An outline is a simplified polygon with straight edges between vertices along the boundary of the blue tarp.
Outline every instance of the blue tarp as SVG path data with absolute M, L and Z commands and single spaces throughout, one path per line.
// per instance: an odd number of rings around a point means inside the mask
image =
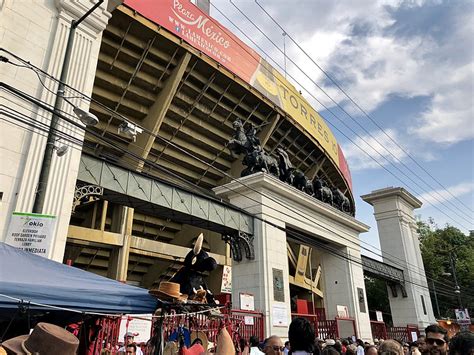
M 157 300 L 144 289 L 128 285 L 70 266 L 65 265 L 15 248 L 0 242 L 0 294 L 32 302 L 62 307 L 75 310 L 113 314 L 125 313 L 129 314 L 146 313 L 153 313 L 157 307 Z M 17 308 L 18 301 L 12 300 L 0 295 L 0 308 Z M 30 308 L 39 308 L 31 304 Z

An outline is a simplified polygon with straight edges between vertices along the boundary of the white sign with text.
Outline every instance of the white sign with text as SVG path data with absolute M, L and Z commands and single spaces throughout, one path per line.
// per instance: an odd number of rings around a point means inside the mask
M 13 212 L 10 222 L 5 242 L 12 246 L 47 258 L 49 255 L 53 240 L 53 235 L 57 219 L 56 216 L 30 213 Z

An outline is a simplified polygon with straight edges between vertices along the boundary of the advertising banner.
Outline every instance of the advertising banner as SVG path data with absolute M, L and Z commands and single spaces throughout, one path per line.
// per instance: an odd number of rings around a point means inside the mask
M 56 216 L 39 214 L 14 212 L 12 215 L 5 242 L 10 245 L 15 247 L 41 256 L 48 257 L 52 244 L 56 221 Z
M 231 294 L 232 292 L 232 270 L 231 266 L 225 265 L 223 267 L 222 281 L 221 286 L 221 293 L 227 293 Z
M 351 177 L 346 161 L 338 144 L 333 134 L 323 119 L 291 83 L 255 51 L 247 45 L 217 21 L 202 11 L 188 0 L 125 0 L 124 4 L 148 19 L 165 28 L 172 33 L 186 41 L 192 46 L 212 58 L 258 90 L 276 105 L 289 114 L 307 132 L 318 141 L 322 147 L 340 169 L 348 184 L 351 188 Z

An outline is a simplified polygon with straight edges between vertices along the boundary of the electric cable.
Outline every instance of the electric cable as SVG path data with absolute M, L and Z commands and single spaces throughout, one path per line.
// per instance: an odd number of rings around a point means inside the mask
M 366 142 L 363 137 L 362 137 L 349 127 L 331 110 L 319 101 L 314 95 L 310 94 L 311 96 L 335 117 L 344 125 L 354 133 L 362 140 L 367 144 L 391 165 L 393 166 L 404 175 L 408 177 L 412 182 L 413 180 L 409 177 L 389 160 L 385 157 L 376 149 Z M 407 184 L 403 181 L 396 175 L 385 167 L 366 151 L 340 130 L 329 121 L 327 120 L 332 126 L 342 134 L 355 145 L 363 152 L 373 160 L 380 166 L 403 184 Z M 122 115 L 115 111 L 114 111 L 97 101 L 84 95 L 75 89 L 67 85 L 65 86 L 70 89 L 81 94 L 82 98 L 89 99 L 90 101 L 98 104 L 120 117 L 127 122 L 131 121 Z M 460 223 L 447 214 L 429 201 L 427 201 L 429 204 L 447 217 L 463 227 L 469 231 L 469 228 Z M 242 33 L 258 47 L 258 45 L 251 39 L 239 28 L 234 24 Z M 233 22 L 229 19 L 213 4 L 210 5 L 215 8 L 233 24 Z M 156 138 L 158 136 L 147 130 L 143 127 L 136 125 L 149 133 Z M 443 205 L 445 204 L 441 201 L 439 201 L 435 196 L 435 199 Z M 462 218 L 467 221 L 463 216 L 456 214 L 457 216 Z M 51 77 L 47 72 L 42 73 Z M 22 59 L 16 56 L 16 59 L 22 60 Z M 426 192 L 431 195 L 431 193 L 424 190 L 422 191 Z M 297 80 L 291 76 L 289 76 L 294 80 Z M 13 54 L 7 51 L 6 52 L 12 55 Z M 421 186 L 419 185 L 415 182 L 416 186 Z M 59 81 L 52 77 L 53 80 Z M 39 82 L 42 84 L 44 83 L 41 81 Z M 245 47 L 244 50 L 248 51 Z M 28 61 L 27 63 L 31 65 Z M 259 47 L 263 52 L 263 50 Z M 268 70 L 267 68 L 264 69 Z M 467 222 L 471 223 L 470 221 Z
M 156 138 L 161 138 L 162 140 L 162 137 L 158 137 Z M 213 166 L 211 167 L 215 169 Z M 369 245 L 370 245 L 370 244 L 369 243 Z M 372 245 L 372 247 L 373 247 L 373 246 Z M 372 252 L 372 251 L 371 250 L 371 252 Z
M 366 248 L 361 247 L 364 249 L 368 250 L 373 253 L 374 252 L 370 250 Z M 216 168 L 212 166 L 213 169 L 217 169 Z M 158 137 L 158 138 L 163 139 L 162 137 Z M 233 179 L 229 174 L 228 176 Z M 387 259 L 386 255 L 384 258 L 385 259 Z M 369 245 L 372 247 L 373 247 L 373 246 L 367 243 Z M 172 143 L 173 145 L 175 144 L 173 143 Z M 436 282 L 438 282 L 437 280 Z M 189 152 L 188 153 L 189 155 Z M 224 172 L 224 174 L 225 174 L 225 173 Z M 234 180 L 235 180 L 235 179 L 234 178 Z M 375 249 L 376 249 L 376 248 L 375 247 Z M 376 255 L 377 255 L 378 254 L 376 254 Z M 380 256 L 380 255 L 379 254 L 379 256 Z M 403 266 L 403 265 L 402 264 L 402 266 Z M 374 253 L 374 254 L 375 254 L 375 253 Z
M 389 164 L 397 170 L 417 186 L 424 192 L 429 195 L 442 205 L 446 207 L 456 215 L 469 223 L 473 222 L 467 219 L 454 211 L 430 192 L 426 190 L 422 187 L 407 174 L 392 162 L 377 149 L 350 127 L 326 105 L 319 100 L 290 74 L 287 75 L 296 82 L 327 111 L 331 113 L 337 120 L 353 133 Z M 355 122 L 385 150 L 395 159 L 397 160 L 406 167 L 393 153 L 382 144 L 359 123 L 325 92 L 323 88 L 308 76 L 291 58 L 287 57 L 308 79 L 324 93 L 344 112 Z M 367 152 L 330 122 L 330 121 L 326 119 L 328 123 L 355 145 L 363 152 L 397 179 L 403 184 L 408 185 L 392 172 L 386 169 Z M 259 49 L 279 67 L 282 69 L 280 65 L 253 40 L 241 29 L 234 23 L 213 4 L 210 5 L 216 9 Z M 447 217 L 460 225 L 469 231 L 469 228 L 460 223 L 439 209 L 433 204 L 427 200 L 426 201 Z M 255 24 L 253 25 L 281 51 Z M 465 213 L 464 211 L 457 208 L 461 213 Z M 236 6 L 231 0 L 230 2 L 238 9 Z M 275 79 L 281 82 L 278 77 Z M 243 15 L 248 19 L 244 13 Z M 254 23 L 249 20 L 252 24 Z
M 262 219 L 260 219 L 266 223 L 270 223 L 269 222 Z M 357 248 L 353 248 L 353 249 L 358 250 Z M 262 193 L 262 195 L 263 195 L 263 194 Z M 258 218 L 258 217 L 257 216 L 257 218 Z M 330 230 L 329 229 L 329 231 L 330 231 Z M 341 235 L 341 237 L 342 237 L 342 236 Z M 352 241 L 352 243 L 353 243 L 353 242 Z
M 474 212 L 471 208 L 466 205 L 454 195 L 442 184 L 420 164 L 400 145 L 379 125 L 375 119 L 374 119 L 344 90 L 339 83 L 312 58 L 293 38 L 263 7 L 257 0 L 254 1 L 270 19 L 283 31 L 298 48 L 305 56 L 313 62 L 316 66 L 352 103 L 357 108 L 368 118 L 374 123 L 381 132 L 386 136 L 399 148 L 421 169 L 436 182 L 440 186 L 461 204 L 466 208 L 472 212 Z M 430 184 L 430 188 L 435 189 Z

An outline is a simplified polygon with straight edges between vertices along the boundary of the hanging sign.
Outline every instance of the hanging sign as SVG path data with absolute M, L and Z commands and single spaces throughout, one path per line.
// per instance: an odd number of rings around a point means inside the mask
M 376 314 L 376 318 L 378 322 L 383 322 L 383 315 L 381 311 L 377 311 L 375 312 Z
M 5 242 L 12 246 L 41 256 L 48 257 L 51 249 L 56 222 L 56 216 L 30 213 L 13 212 L 10 222 L 7 235 Z
M 458 324 L 461 325 L 469 325 L 471 324 L 471 320 L 469 314 L 468 309 L 455 309 L 456 319 Z
M 274 304 L 272 308 L 272 325 L 276 327 L 288 327 L 288 310 L 285 304 Z
M 240 309 L 242 310 L 246 310 L 255 311 L 254 298 L 253 294 L 243 293 L 241 293 L 239 294 L 240 298 Z
M 137 314 L 133 315 L 123 315 L 120 324 L 119 336 L 119 340 L 123 340 L 124 336 L 128 332 L 134 333 L 134 342 L 138 344 L 141 343 L 145 343 L 151 338 L 152 318 L 152 314 Z
M 232 293 L 232 270 L 231 266 L 225 265 L 223 267 L 222 281 L 221 286 L 221 293 Z

